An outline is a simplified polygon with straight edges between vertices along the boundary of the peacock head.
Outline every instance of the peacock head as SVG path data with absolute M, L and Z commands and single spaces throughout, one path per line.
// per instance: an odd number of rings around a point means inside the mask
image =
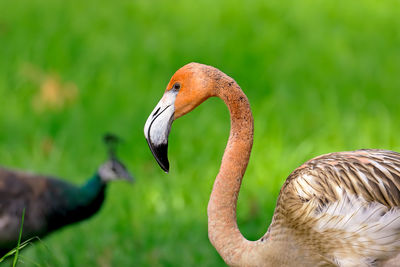
M 130 182 L 133 182 L 133 177 L 122 163 L 116 159 L 110 159 L 102 165 L 100 167 L 98 171 L 101 180 L 105 183 L 106 183 L 113 180 L 126 180 Z
M 222 78 L 226 76 L 220 71 L 213 67 L 197 63 L 189 63 L 178 70 L 173 76 L 168 84 L 163 96 L 152 112 L 145 123 L 144 132 L 147 142 L 155 158 L 160 166 L 165 172 L 169 172 L 169 163 L 167 155 L 168 145 L 168 138 L 173 121 L 191 111 L 208 98 L 216 95 L 219 88 L 219 83 Z
M 99 167 L 98 173 L 101 179 L 105 183 L 114 180 L 126 180 L 130 182 L 134 181 L 133 177 L 124 165 L 124 164 L 117 159 L 116 152 L 116 147 L 120 140 L 116 135 L 111 134 L 107 134 L 102 138 L 108 150 L 109 160 Z

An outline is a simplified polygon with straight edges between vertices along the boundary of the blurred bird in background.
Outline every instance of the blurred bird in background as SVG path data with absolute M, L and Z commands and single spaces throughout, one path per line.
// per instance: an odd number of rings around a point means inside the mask
M 38 175 L 0 168 L 0 257 L 15 247 L 16 247 L 20 231 L 23 210 L 25 209 L 25 213 L 22 234 L 22 241 L 34 237 L 43 237 L 52 232 L 64 226 L 84 220 L 94 215 L 101 207 L 105 198 L 105 193 L 108 183 L 115 180 L 124 180 L 132 182 L 133 178 L 125 166 L 116 156 L 116 148 L 120 140 L 117 136 L 110 134 L 105 134 L 104 139 L 108 152 L 108 160 L 98 168 L 92 177 L 82 186 L 77 186 L 66 182 L 51 176 Z

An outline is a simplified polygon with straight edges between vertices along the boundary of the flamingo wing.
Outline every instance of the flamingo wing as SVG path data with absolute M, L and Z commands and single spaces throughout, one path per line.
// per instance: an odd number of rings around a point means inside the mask
M 286 229 L 295 240 L 312 251 L 316 251 L 339 266 L 370 266 L 376 262 L 382 261 L 392 257 L 400 252 L 400 154 L 392 151 L 380 150 L 359 150 L 353 151 L 327 154 L 310 160 L 298 168 L 289 176 L 281 190 L 270 231 L 273 235 L 274 231 L 274 226 L 279 225 L 279 229 Z

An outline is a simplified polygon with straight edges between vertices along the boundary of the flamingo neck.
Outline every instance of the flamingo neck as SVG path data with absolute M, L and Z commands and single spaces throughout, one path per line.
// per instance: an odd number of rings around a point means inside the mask
M 245 239 L 238 228 L 236 215 L 237 201 L 242 179 L 247 167 L 253 143 L 253 119 L 249 102 L 246 96 L 234 80 L 227 76 L 219 80 L 215 86 L 216 90 L 216 96 L 222 99 L 228 107 L 230 113 L 231 125 L 230 135 L 222 160 L 219 172 L 215 180 L 208 206 L 208 232 L 210 241 L 228 265 L 242 265 L 245 255 L 247 255 L 256 242 L 252 242 Z

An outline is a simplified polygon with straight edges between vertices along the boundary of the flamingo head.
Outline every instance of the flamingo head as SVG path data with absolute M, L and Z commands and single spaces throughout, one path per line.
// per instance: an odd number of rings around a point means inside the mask
M 214 79 L 212 74 L 217 70 L 213 67 L 197 63 L 189 63 L 178 70 L 172 77 L 168 84 L 163 96 L 146 121 L 144 129 L 144 133 L 149 146 L 155 158 L 160 166 L 165 172 L 169 172 L 169 163 L 167 155 L 168 149 L 168 138 L 173 121 L 191 111 L 208 98 L 215 95 L 213 83 Z

